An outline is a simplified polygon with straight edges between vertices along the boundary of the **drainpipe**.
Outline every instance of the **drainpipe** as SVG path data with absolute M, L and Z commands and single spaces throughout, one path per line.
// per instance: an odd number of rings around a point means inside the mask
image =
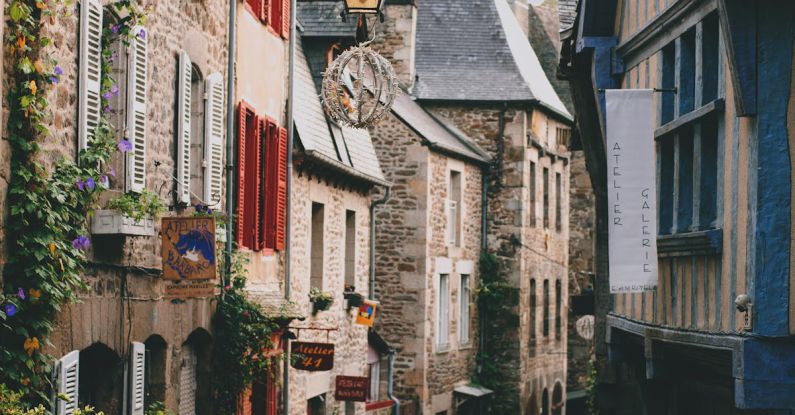
M 234 122 L 235 118 L 234 113 L 235 45 L 236 23 L 236 0 L 231 0 L 229 4 L 228 60 L 227 73 L 227 120 L 226 143 L 226 209 L 227 213 L 226 230 L 225 259 L 225 266 L 224 275 L 226 280 L 223 285 L 226 286 L 231 278 L 231 270 L 232 242 L 233 238 L 232 229 L 233 196 L 234 170 L 234 145 L 233 141 L 234 133 Z M 224 295 L 225 290 L 221 290 L 222 300 Z
M 487 222 L 488 212 L 488 195 L 489 169 L 488 166 L 481 168 L 481 191 L 482 195 L 481 200 L 481 253 L 484 254 L 488 252 L 488 226 Z M 485 351 L 485 339 L 484 332 L 486 325 L 484 313 L 478 307 L 479 344 L 479 349 L 481 352 Z M 479 361 L 478 363 L 477 372 L 481 373 L 482 363 Z
M 375 297 L 375 217 L 374 213 L 377 206 L 386 203 L 390 196 L 390 187 L 385 187 L 385 193 L 382 198 L 371 202 L 369 210 L 370 218 L 370 253 L 369 276 L 369 281 L 368 298 L 374 301 Z
M 394 395 L 394 383 L 393 379 L 394 373 L 394 364 L 395 350 L 391 348 L 388 353 L 388 362 L 387 385 L 387 395 L 395 404 L 393 408 L 392 415 L 400 415 L 400 402 L 398 398 Z
M 286 122 L 286 127 L 288 131 L 286 193 L 286 209 L 284 261 L 285 267 L 285 286 L 284 295 L 287 302 L 291 300 L 291 217 L 293 174 L 293 146 L 295 130 L 294 123 L 295 79 L 296 38 L 298 34 L 296 29 L 297 13 L 297 1 L 291 1 L 289 48 L 288 87 Z M 290 364 L 283 364 L 283 414 L 290 414 L 289 370 Z M 289 339 L 286 335 L 282 340 L 285 362 L 289 360 Z

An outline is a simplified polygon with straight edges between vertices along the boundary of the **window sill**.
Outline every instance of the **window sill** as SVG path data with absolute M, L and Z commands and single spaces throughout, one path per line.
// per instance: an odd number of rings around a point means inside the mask
M 460 343 L 458 349 L 461 350 L 468 350 L 473 348 L 473 345 L 471 341 L 468 341 L 464 343 Z
M 448 344 L 441 344 L 443 345 L 438 345 L 437 344 L 435 353 L 438 354 L 446 354 L 450 352 L 450 345 Z
M 722 251 L 722 241 L 723 233 L 722 229 L 713 229 L 711 230 L 658 236 L 657 241 L 658 257 L 662 258 L 703 255 L 719 255 Z
M 723 98 L 718 98 L 704 105 L 657 128 L 654 133 L 655 139 L 658 139 L 683 127 L 699 120 L 711 114 L 724 110 L 725 102 Z

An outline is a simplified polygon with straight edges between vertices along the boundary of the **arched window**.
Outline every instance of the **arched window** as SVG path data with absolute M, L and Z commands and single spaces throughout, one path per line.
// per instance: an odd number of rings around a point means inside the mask
M 165 402 L 165 397 L 166 383 L 165 379 L 166 367 L 166 356 L 167 344 L 161 336 L 157 335 L 151 335 L 145 342 L 146 354 L 145 375 L 145 407 L 147 408 L 154 402 Z
M 550 305 L 550 287 L 549 280 L 545 278 L 543 285 L 543 315 L 543 334 L 546 338 L 549 334 Z
M 204 101 L 205 87 L 204 78 L 199 68 L 193 63 L 191 74 L 191 113 L 190 158 L 191 162 L 190 171 L 190 190 L 192 195 L 203 196 L 204 188 L 205 169 L 207 168 L 207 163 L 205 163 L 205 133 L 204 135 L 205 121 L 204 115 L 205 109 Z M 214 201 L 205 200 L 209 205 Z M 192 196 L 193 200 L 197 196 Z
M 209 414 L 212 404 L 211 400 L 210 381 L 211 368 L 210 351 L 211 338 L 207 332 L 201 329 L 197 329 L 189 336 L 187 341 L 181 347 L 179 359 L 179 413 L 202 415 Z
M 549 415 L 550 413 L 550 406 L 548 389 L 545 388 L 543 391 L 541 409 L 541 414 L 544 415 Z
M 560 382 L 557 382 L 553 390 L 552 399 L 552 415 L 562 415 L 563 411 L 563 407 L 564 405 L 562 387 Z
M 123 392 L 123 374 L 124 370 L 122 362 L 116 353 L 107 346 L 101 343 L 96 343 L 80 351 L 79 390 L 78 399 L 80 407 L 90 405 L 107 414 L 122 412 L 122 403 L 120 398 Z

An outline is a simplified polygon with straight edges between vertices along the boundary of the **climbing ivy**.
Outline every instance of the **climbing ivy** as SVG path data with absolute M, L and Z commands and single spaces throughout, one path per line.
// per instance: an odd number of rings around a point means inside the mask
M 67 0 L 12 0 L 6 3 L 6 32 L 4 47 L 7 53 L 7 96 L 8 120 L 6 132 L 11 152 L 8 198 L 9 214 L 6 224 L 7 261 L 3 271 L 3 292 L 0 296 L 0 381 L 10 389 L 19 391 L 19 400 L 32 406 L 48 402 L 50 386 L 49 378 L 51 358 L 44 350 L 56 316 L 62 306 L 76 300 L 76 291 L 86 287 L 81 275 L 90 243 L 87 218 L 96 207 L 99 196 L 116 172 L 109 167 L 112 155 L 128 150 L 128 140 L 115 141 L 116 131 L 105 115 L 110 112 L 109 101 L 118 90 L 107 69 L 102 72 L 102 106 L 104 110 L 87 149 L 81 150 L 76 158 L 63 157 L 51 166 L 43 164 L 40 143 L 53 138 L 48 126 L 51 116 L 47 96 L 51 88 L 65 76 L 76 78 L 78 74 L 65 74 L 48 52 L 51 43 L 46 26 L 55 25 L 58 18 L 71 16 L 72 2 Z M 106 24 L 106 33 L 128 36 L 145 15 L 129 1 L 121 1 L 108 6 L 124 13 L 111 14 Z M 111 35 L 103 39 L 103 70 L 111 64 Z

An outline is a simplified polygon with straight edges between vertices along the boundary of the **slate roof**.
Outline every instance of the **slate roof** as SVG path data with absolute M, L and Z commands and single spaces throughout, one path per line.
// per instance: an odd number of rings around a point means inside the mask
M 354 37 L 356 33 L 356 18 L 349 18 L 344 23 L 339 15 L 344 8 L 344 2 L 339 0 L 327 1 L 329 0 L 315 1 L 302 0 L 297 2 L 296 6 L 297 10 L 297 19 L 303 29 L 302 36 L 313 37 Z
M 505 0 L 434 0 L 421 3 L 418 7 L 416 57 L 416 79 L 413 93 L 421 100 L 477 101 L 481 102 L 528 101 L 535 102 L 568 119 L 573 119 L 547 79 L 537 57 L 514 15 Z
M 573 27 L 576 17 L 576 11 L 578 0 L 558 0 L 558 10 L 560 21 L 560 31 L 563 32 Z
M 328 121 L 322 108 L 319 93 L 317 89 L 305 55 L 300 36 L 296 40 L 295 88 L 296 104 L 294 118 L 297 135 L 305 153 L 332 168 L 377 184 L 387 184 L 379 163 L 368 131 L 336 126 Z
M 397 117 L 420 136 L 423 141 L 431 147 L 444 152 L 452 153 L 477 162 L 485 163 L 490 160 L 489 155 L 463 133 L 449 123 L 429 113 L 408 94 L 404 93 L 397 96 L 391 111 Z

